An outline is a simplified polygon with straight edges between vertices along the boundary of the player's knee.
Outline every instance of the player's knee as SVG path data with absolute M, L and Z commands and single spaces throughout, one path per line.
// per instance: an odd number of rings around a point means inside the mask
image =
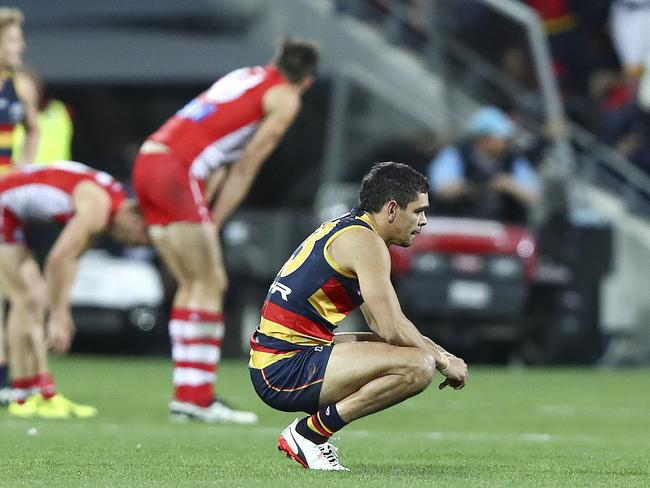
M 412 386 L 414 391 L 419 392 L 424 390 L 431 384 L 435 371 L 435 360 L 431 354 L 424 352 L 417 352 L 409 366 L 407 374 L 406 373 L 407 380 Z
M 9 299 L 11 307 L 15 307 L 18 309 L 33 311 L 39 311 L 44 303 L 42 300 L 40 300 L 38 295 L 28 288 L 19 292 L 14 292 L 9 295 Z

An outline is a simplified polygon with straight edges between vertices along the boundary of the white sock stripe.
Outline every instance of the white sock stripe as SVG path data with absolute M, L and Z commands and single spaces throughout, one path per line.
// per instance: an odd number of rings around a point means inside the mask
M 208 383 L 211 384 L 215 382 L 215 374 L 213 373 L 191 368 L 174 368 L 173 377 L 173 384 L 176 386 L 196 386 Z
M 195 362 L 207 364 L 215 364 L 218 360 L 220 356 L 220 348 L 213 345 L 198 344 L 186 345 L 179 343 L 174 343 L 172 347 L 172 359 L 175 361 L 180 361 Z
M 175 319 L 170 321 L 169 328 L 169 333 L 172 338 L 183 339 L 198 339 L 202 338 L 217 339 L 222 339 L 224 335 L 225 327 L 223 323 L 211 322 L 202 322 L 198 323 L 178 320 Z

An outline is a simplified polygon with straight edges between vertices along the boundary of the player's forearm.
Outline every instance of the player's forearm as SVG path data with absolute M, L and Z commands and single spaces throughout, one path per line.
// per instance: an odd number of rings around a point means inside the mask
M 453 354 L 444 349 L 444 348 L 433 341 L 433 340 L 426 336 L 423 336 L 424 339 L 430 346 L 435 348 L 443 354 L 448 355 L 453 355 Z
M 243 172 L 236 172 L 233 168 L 226 179 L 214 205 L 212 212 L 213 220 L 217 228 L 221 228 L 224 223 L 234 211 L 241 203 L 250 190 L 254 176 Z
M 334 344 L 348 343 L 353 342 L 387 342 L 378 335 L 372 332 L 340 332 L 334 334 L 334 338 L 333 340 Z
M 212 213 L 214 224 L 220 229 L 224 223 L 239 205 L 248 193 L 255 177 L 262 163 L 268 156 L 276 145 L 270 141 L 263 141 L 252 146 L 247 147 L 241 159 L 237 162 L 231 168 L 214 205 Z
M 49 308 L 52 314 L 61 313 L 69 308 L 69 303 L 70 293 L 78 267 L 78 260 L 73 258 L 62 258 L 60 259 L 48 259 L 45 269 L 45 278 Z
M 25 138 L 21 157 L 14 161 L 14 167 L 19 167 L 23 165 L 35 162 L 38 146 L 40 139 L 40 131 L 37 127 L 27 128 L 26 126 L 25 133 Z
M 425 350 L 434 358 L 438 369 L 444 369 L 448 364 L 448 360 L 444 353 L 440 351 L 435 343 L 422 335 L 412 323 L 405 318 L 401 321 L 394 321 L 398 325 L 394 327 L 386 327 L 381 331 L 377 331 L 377 334 L 390 344 L 405 347 L 414 347 Z

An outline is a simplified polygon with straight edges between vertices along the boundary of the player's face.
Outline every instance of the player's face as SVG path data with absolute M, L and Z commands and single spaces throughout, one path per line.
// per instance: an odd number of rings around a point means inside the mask
M 4 29 L 0 34 L 0 65 L 5 68 L 14 69 L 19 69 L 22 65 L 22 56 L 26 46 L 23 36 L 22 29 L 19 25 L 11 24 Z
M 420 193 L 416 199 L 408 204 L 406 209 L 397 208 L 397 216 L 395 220 L 397 228 L 396 244 L 403 247 L 407 247 L 412 244 L 416 236 L 420 233 L 423 226 L 427 224 L 426 212 L 429 207 L 428 193 Z

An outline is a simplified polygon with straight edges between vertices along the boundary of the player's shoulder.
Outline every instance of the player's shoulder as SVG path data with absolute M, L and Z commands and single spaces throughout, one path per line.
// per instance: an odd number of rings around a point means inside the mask
M 34 100 L 35 101 L 38 95 L 38 88 L 36 83 L 32 77 L 25 72 L 19 70 L 15 72 L 12 77 L 16 93 L 22 98 L 26 98 L 30 100 L 30 101 Z
M 375 233 L 372 228 L 363 224 L 362 221 L 352 220 L 339 227 L 337 231 L 335 230 L 331 244 L 331 246 L 348 255 L 353 255 L 366 253 L 373 254 L 384 254 L 387 250 L 385 244 L 378 234 Z
M 267 110 L 297 111 L 301 105 L 301 98 L 299 93 L 294 86 L 286 84 L 278 84 L 269 88 L 264 95 L 264 105 Z

